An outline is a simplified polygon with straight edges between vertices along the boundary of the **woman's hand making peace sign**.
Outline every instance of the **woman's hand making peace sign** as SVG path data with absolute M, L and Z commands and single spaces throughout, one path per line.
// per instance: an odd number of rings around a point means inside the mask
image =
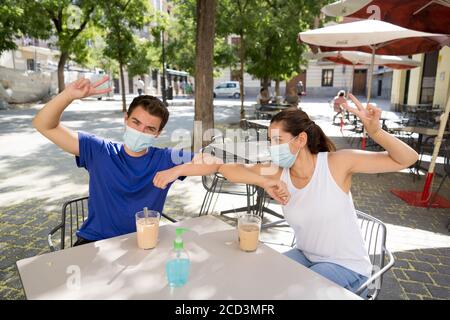
M 381 128 L 380 119 L 382 111 L 381 109 L 370 104 L 369 104 L 365 108 L 358 99 L 351 94 L 349 94 L 349 98 L 352 100 L 356 107 L 356 108 L 351 107 L 347 104 L 343 104 L 345 109 L 350 112 L 356 115 L 362 122 L 368 134 L 371 136 L 375 135 Z

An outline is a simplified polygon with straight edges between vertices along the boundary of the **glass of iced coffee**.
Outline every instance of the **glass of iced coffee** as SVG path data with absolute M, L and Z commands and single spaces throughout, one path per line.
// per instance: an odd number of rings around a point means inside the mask
M 248 214 L 243 214 L 238 219 L 238 228 L 239 246 L 241 250 L 248 252 L 252 252 L 256 250 L 258 246 L 259 241 L 259 237 L 261 226 L 261 217 L 256 215 Z
M 147 208 L 143 208 L 145 209 L 136 213 L 136 219 L 137 239 L 138 247 L 142 249 L 151 249 L 155 247 L 157 243 L 158 237 L 160 214 L 159 212 L 151 210 L 147 210 Z

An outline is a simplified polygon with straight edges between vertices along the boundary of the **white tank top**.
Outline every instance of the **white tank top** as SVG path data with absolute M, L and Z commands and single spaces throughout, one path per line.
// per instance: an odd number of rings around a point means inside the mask
M 328 163 L 328 152 L 322 152 L 318 154 L 316 165 L 312 178 L 304 188 L 299 189 L 294 186 L 290 177 L 289 169 L 283 169 L 281 180 L 287 184 L 291 197 L 289 202 L 282 208 L 286 220 L 293 229 L 296 237 L 297 246 L 311 262 L 329 262 L 337 264 L 365 276 L 370 276 L 372 267 L 358 223 L 351 193 L 347 194 L 337 185 L 329 170 Z

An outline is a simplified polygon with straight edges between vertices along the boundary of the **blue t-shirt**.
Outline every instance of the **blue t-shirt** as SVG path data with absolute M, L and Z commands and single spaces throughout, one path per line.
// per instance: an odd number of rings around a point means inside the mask
M 171 183 L 164 190 L 153 186 L 153 179 L 157 172 L 191 161 L 193 156 L 190 152 L 183 152 L 183 150 L 164 149 L 151 147 L 145 155 L 138 157 L 133 157 L 127 154 L 122 143 L 111 142 L 83 132 L 78 132 L 79 146 L 80 155 L 76 157 L 77 166 L 85 168 L 89 173 L 89 186 L 88 217 L 77 233 L 80 237 L 90 240 L 99 240 L 130 233 L 136 231 L 135 218 L 135 213 L 146 207 L 150 210 L 155 210 L 161 213 L 163 209 L 165 200 Z M 178 179 L 183 180 L 185 176 Z

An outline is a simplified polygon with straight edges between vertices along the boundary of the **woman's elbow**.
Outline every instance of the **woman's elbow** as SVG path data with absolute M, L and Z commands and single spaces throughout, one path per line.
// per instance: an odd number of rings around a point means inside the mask
M 411 152 L 407 160 L 406 162 L 405 160 L 405 168 L 409 167 L 416 163 L 419 159 L 419 155 L 415 150 L 411 150 Z

